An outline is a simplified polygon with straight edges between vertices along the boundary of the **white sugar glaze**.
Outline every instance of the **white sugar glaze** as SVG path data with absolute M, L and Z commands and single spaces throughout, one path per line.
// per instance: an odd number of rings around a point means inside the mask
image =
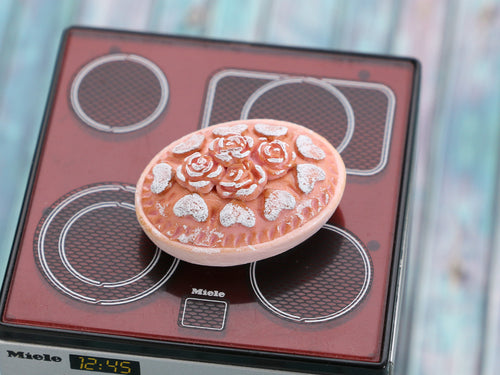
M 288 131 L 288 128 L 284 126 L 275 126 L 267 124 L 261 123 L 257 123 L 254 128 L 256 132 L 266 136 L 271 136 L 275 137 L 282 136 L 286 135 Z
M 182 166 L 178 166 L 176 170 L 176 177 L 180 180 L 184 182 L 186 181 L 186 179 L 183 173 L 182 172 Z
M 325 180 L 326 174 L 323 169 L 313 164 L 298 164 L 297 167 L 297 172 L 298 186 L 304 193 L 309 194 L 313 189 L 316 183 L 316 182 Z
M 240 197 L 247 196 L 251 195 L 256 189 L 257 188 L 257 184 L 253 184 L 248 188 L 244 189 L 240 189 L 236 192 L 236 196 Z
M 218 159 L 224 162 L 230 162 L 232 158 L 243 159 L 250 155 L 250 149 L 253 145 L 254 142 L 252 137 L 246 136 L 242 136 L 238 134 L 231 134 L 226 137 L 222 137 L 212 140 L 209 146 L 209 151 L 214 151 L 217 144 L 218 150 L 214 156 Z
M 219 136 L 225 136 L 233 134 L 240 134 L 249 128 L 246 124 L 239 124 L 234 126 L 226 127 L 219 127 L 214 129 L 212 133 L 213 134 Z
M 295 197 L 290 193 L 286 191 L 282 190 L 277 190 L 272 192 L 271 192 L 265 201 L 264 215 L 267 220 L 271 221 L 275 221 L 278 217 L 281 211 L 285 209 L 289 210 L 295 208 L 296 204 Z
M 306 158 L 317 160 L 322 160 L 326 157 L 325 153 L 321 148 L 314 144 L 310 137 L 303 135 L 299 135 L 296 140 L 296 145 L 298 150 L 300 154 Z
M 206 137 L 202 134 L 196 133 L 192 135 L 186 140 L 176 145 L 171 151 L 175 154 L 183 154 L 188 152 L 195 151 L 200 149 Z
M 224 168 L 223 167 L 219 165 L 215 171 L 207 175 L 208 178 L 214 178 L 219 176 L 224 170 Z
M 154 167 L 152 171 L 154 178 L 150 188 L 151 192 L 156 193 L 154 194 L 159 194 L 165 190 L 169 186 L 172 176 L 172 168 L 169 164 L 165 163 L 159 163 Z
M 189 185 L 195 188 L 201 188 L 206 186 L 210 184 L 210 181 L 189 181 Z
M 209 253 L 217 253 L 221 251 L 217 248 L 211 247 L 213 243 L 213 237 L 219 238 L 215 241 L 218 242 L 225 236 L 223 234 L 213 229 L 209 231 L 204 231 L 200 228 L 196 228 L 191 232 L 181 233 L 176 240 L 184 244 L 191 244 L 202 247 L 197 249 L 198 252 Z
M 250 208 L 235 204 L 231 203 L 227 203 L 221 211 L 219 215 L 219 219 L 221 224 L 225 227 L 229 227 L 233 225 L 238 223 L 246 227 L 250 228 L 255 226 L 256 219 L 254 213 Z
M 208 206 L 200 195 L 194 193 L 192 194 L 186 195 L 179 199 L 175 204 L 173 210 L 174 214 L 179 217 L 182 217 L 190 215 L 198 222 L 203 222 L 207 220 L 208 216 Z

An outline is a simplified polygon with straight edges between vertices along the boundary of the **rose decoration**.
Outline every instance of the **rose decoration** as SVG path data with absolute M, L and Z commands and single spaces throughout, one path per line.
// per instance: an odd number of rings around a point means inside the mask
M 205 194 L 211 191 L 214 186 L 221 178 L 224 171 L 224 167 L 215 162 L 210 155 L 203 155 L 199 152 L 196 152 L 185 158 L 183 163 L 177 167 L 176 174 L 176 179 L 179 184 L 190 191 Z
M 290 147 L 287 143 L 280 140 L 275 140 L 271 141 L 263 140 L 259 145 L 255 153 L 255 157 L 263 167 L 267 173 L 269 180 L 273 180 L 284 176 L 293 165 L 295 158 L 295 153 L 290 150 Z
M 218 162 L 225 166 L 228 166 L 234 163 L 238 163 L 250 155 L 254 142 L 252 137 L 235 134 L 231 134 L 227 136 L 215 138 L 209 145 L 209 152 Z
M 267 182 L 267 175 L 262 167 L 253 163 L 250 159 L 244 159 L 241 163 L 232 165 L 227 168 L 226 172 L 215 188 L 220 197 L 228 199 L 238 199 L 242 201 L 249 201 L 255 199 L 263 190 Z

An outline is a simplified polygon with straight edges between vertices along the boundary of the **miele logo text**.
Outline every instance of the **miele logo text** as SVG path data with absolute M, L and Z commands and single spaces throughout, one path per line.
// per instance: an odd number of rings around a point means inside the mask
M 7 350 L 8 356 L 8 357 L 15 358 L 31 360 L 43 361 L 50 362 L 61 362 L 63 358 L 56 356 L 52 356 L 48 354 L 34 354 L 27 352 L 20 351 L 16 352 L 11 350 Z
M 210 290 L 193 288 L 191 294 L 196 295 L 208 296 L 215 297 L 225 298 L 225 293 L 221 291 L 214 290 Z

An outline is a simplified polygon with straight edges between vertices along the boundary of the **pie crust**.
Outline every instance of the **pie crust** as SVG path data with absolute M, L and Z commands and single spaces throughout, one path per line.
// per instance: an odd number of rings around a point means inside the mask
M 305 127 L 288 122 L 266 119 L 233 121 L 204 128 L 181 138 L 160 151 L 148 164 L 140 177 L 136 187 L 135 204 L 138 221 L 149 238 L 161 249 L 179 259 L 196 264 L 215 266 L 230 266 L 253 262 L 287 251 L 317 232 L 336 210 L 344 191 L 346 180 L 345 166 L 340 155 L 325 138 Z

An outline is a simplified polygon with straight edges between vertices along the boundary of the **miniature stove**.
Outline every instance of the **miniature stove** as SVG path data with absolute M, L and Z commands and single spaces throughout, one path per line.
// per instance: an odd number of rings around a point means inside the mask
M 0 367 L 4 375 L 16 374 L 24 365 L 29 373 L 78 374 L 83 371 L 99 373 L 152 374 L 164 369 L 230 373 L 349 373 L 383 373 L 388 372 L 390 347 L 394 340 L 396 293 L 403 256 L 404 224 L 419 71 L 418 63 L 409 59 L 255 45 L 80 28 L 72 28 L 65 34 L 23 211 L 2 296 Z M 235 267 L 207 267 L 184 263 L 157 249 L 143 233 L 135 218 L 134 201 L 135 181 L 154 154 L 179 137 L 203 127 L 222 122 L 267 117 L 299 123 L 323 135 L 339 150 L 347 166 L 347 188 L 338 210 L 316 235 L 285 254 L 254 263 Z

